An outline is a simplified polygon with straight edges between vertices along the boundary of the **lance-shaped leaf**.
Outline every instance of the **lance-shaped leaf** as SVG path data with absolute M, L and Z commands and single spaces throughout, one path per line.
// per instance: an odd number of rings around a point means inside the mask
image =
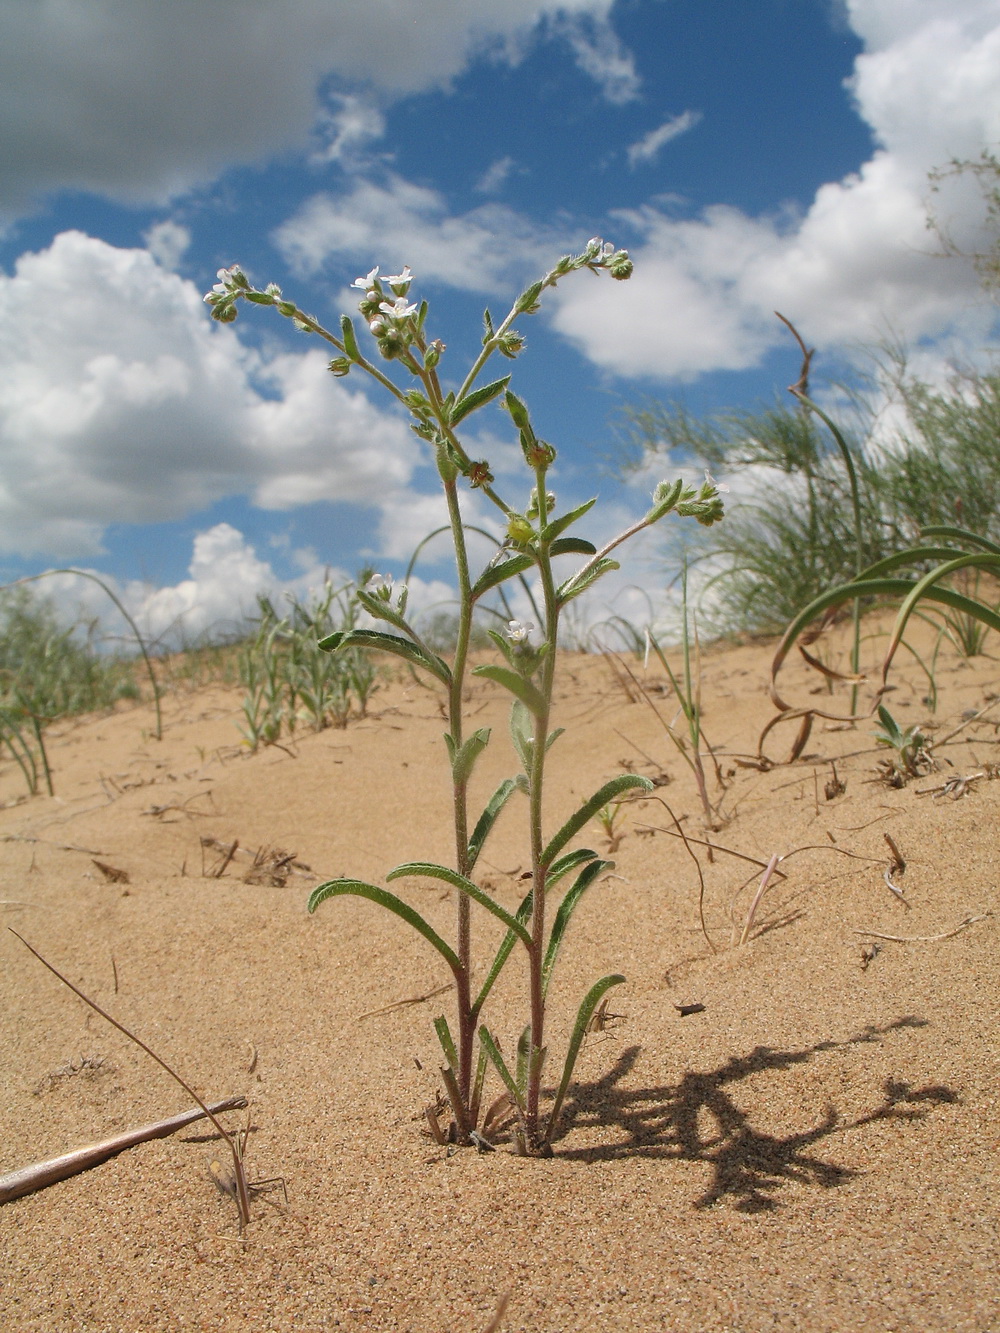
M 557 1123 L 580 1049 L 595 1009 L 607 990 L 614 986 L 625 982 L 625 977 L 620 974 L 611 974 L 598 981 L 588 992 L 579 1009 L 571 1038 L 561 1081 L 557 1092 L 546 1135 L 546 1142 L 550 1142 Z
M 459 1070 L 459 1062 L 456 1046 L 446 1018 L 442 1015 L 434 1019 L 433 1024 L 447 1062 L 453 1070 Z
M 574 835 L 601 809 L 622 792 L 629 790 L 651 791 L 654 785 L 650 779 L 640 775 L 626 774 L 613 779 L 604 785 L 583 805 L 571 817 L 551 840 L 542 855 L 542 863 L 548 865 Z
M 382 598 L 376 597 L 362 589 L 357 589 L 356 594 L 357 600 L 373 618 L 385 621 L 407 632 L 408 627 L 401 610 L 393 606 L 392 603 Z
M 538 539 L 542 542 L 551 542 L 561 534 L 564 530 L 590 510 L 596 502 L 596 496 L 575 509 L 552 520 L 542 530 Z
M 474 867 L 484 844 L 499 814 L 510 797 L 517 788 L 515 780 L 507 778 L 502 781 L 491 797 L 476 824 L 468 845 L 469 869 Z
M 381 888 L 362 881 L 350 879 L 341 879 L 324 883 L 313 890 L 308 901 L 308 912 L 313 913 L 321 903 L 333 896 L 351 895 L 365 898 L 385 908 L 405 921 L 420 933 L 445 959 L 457 979 L 463 975 L 462 965 L 457 955 L 420 914 L 397 896 Z
M 596 880 L 601 874 L 614 867 L 614 861 L 596 860 L 586 866 L 562 900 L 553 923 L 548 946 L 542 969 L 542 981 L 543 999 L 547 994 L 548 988 L 565 932 L 571 917 L 583 894 Z
M 582 848 L 573 851 L 553 862 L 546 875 L 546 893 L 568 874 L 578 867 L 597 859 L 597 855 L 592 849 Z
M 471 674 L 495 681 L 513 694 L 536 716 L 542 716 L 546 710 L 546 703 L 541 693 L 530 680 L 511 669 L 492 664 L 475 667 Z
M 531 1029 L 530 1024 L 525 1026 L 518 1041 L 517 1052 L 517 1059 L 515 1079 L 518 1086 L 522 1093 L 526 1090 L 528 1073 Z
M 533 761 L 535 721 L 530 711 L 519 699 L 514 699 L 512 706 L 509 727 L 511 739 L 526 774 L 530 773 Z
M 534 560 L 529 554 L 513 554 L 508 557 L 488 567 L 473 586 L 471 593 L 472 599 L 476 600 L 492 588 L 532 567 Z
M 347 356 L 354 362 L 358 362 L 362 360 L 352 319 L 346 314 L 342 314 L 341 321 L 342 339 Z
M 560 603 L 564 604 L 581 594 L 594 584 L 603 574 L 620 568 L 620 563 L 606 556 L 564 582 L 557 590 L 557 597 Z
M 568 537 L 554 540 L 550 548 L 550 556 L 556 556 L 566 554 L 581 554 L 592 555 L 596 553 L 596 546 L 588 540 L 576 537 Z
M 472 391 L 457 402 L 451 414 L 451 426 L 455 426 L 465 417 L 499 396 L 506 388 L 512 376 L 509 375 L 487 385 Z
M 450 745 L 452 764 L 453 780 L 455 784 L 464 784 L 470 776 L 478 758 L 488 744 L 491 732 L 488 727 L 476 731 L 467 738 L 457 753 L 454 753 L 454 741 Z M 447 740 L 451 740 L 450 735 Z
M 529 932 L 505 909 L 469 879 L 452 869 L 434 863 L 410 862 L 395 867 L 386 877 L 388 882 L 406 876 L 418 876 L 438 879 L 448 883 L 473 899 L 503 922 L 509 930 L 513 930 L 530 950 L 531 940 Z
M 523 1115 L 525 1111 L 524 1097 L 517 1084 L 516 1080 L 509 1070 L 497 1045 L 489 1031 L 485 1025 L 481 1025 L 479 1031 L 480 1042 L 497 1071 L 507 1090 L 510 1094 L 519 1112 Z
M 413 665 L 429 671 L 447 686 L 451 686 L 451 672 L 446 663 L 434 654 L 424 653 L 419 647 L 408 640 L 381 632 L 363 629 L 354 629 L 346 631 L 337 631 L 319 641 L 319 647 L 325 651 L 334 652 L 347 647 L 362 647 L 391 653 L 404 659 Z
M 518 937 L 513 930 L 509 930 L 498 950 L 493 963 L 473 1006 L 473 1013 L 479 1013 L 509 956 Z M 519 906 L 516 915 L 518 922 L 522 924 L 526 923 L 532 914 L 533 890 L 529 890 Z

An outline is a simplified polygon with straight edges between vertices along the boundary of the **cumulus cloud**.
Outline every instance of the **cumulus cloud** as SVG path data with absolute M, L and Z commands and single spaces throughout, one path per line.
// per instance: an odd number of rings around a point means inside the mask
M 789 211 L 755 217 L 727 207 L 708 207 L 695 219 L 680 219 L 654 205 L 614 215 L 641 238 L 633 250 L 637 273 L 624 290 L 608 284 L 566 286 L 557 293 L 555 325 L 593 361 L 618 373 L 688 379 L 706 371 L 752 367 L 783 334 L 771 312 L 780 308 L 811 342 L 828 345 L 877 340 L 890 330 L 909 341 L 955 333 L 975 341 L 988 329 L 989 319 L 977 305 L 978 283 L 970 268 L 930 258 L 935 244 L 927 230 L 928 170 L 955 157 L 977 157 L 983 146 L 1000 140 L 1000 12 L 995 0 L 960 0 L 946 8 L 936 0 L 848 0 L 849 21 L 867 43 L 850 84 L 859 111 L 872 128 L 880 147 L 856 174 L 824 185 L 801 216 Z M 983 208 L 966 181 L 948 181 L 936 205 L 956 242 L 971 249 L 982 243 Z
M 322 351 L 264 356 L 244 347 L 232 329 L 212 324 L 195 285 L 159 266 L 147 251 L 119 249 L 75 231 L 59 235 L 47 250 L 21 256 L 12 275 L 0 275 L 0 546 L 7 550 L 74 558 L 99 551 L 102 531 L 109 522 L 152 522 L 178 518 L 230 495 L 248 494 L 262 508 L 283 509 L 316 500 L 371 502 L 407 485 L 419 459 L 419 446 L 401 418 L 377 411 L 363 393 L 328 375 Z
M 49 5 L 0 0 L 0 208 L 15 212 L 53 189 L 85 189 L 132 202 L 162 201 L 210 179 L 236 162 L 255 162 L 305 143 L 317 112 L 317 87 L 328 76 L 355 89 L 367 85 L 389 98 L 447 85 L 476 53 L 498 49 L 514 59 L 547 15 L 578 25 L 570 30 L 579 63 L 601 83 L 611 100 L 621 100 L 634 77 L 606 22 L 614 0 L 420 0 L 418 23 L 407 0 L 215 0 L 211 5 L 143 0 L 73 0 L 72 4 Z M 370 128 L 356 118 L 353 129 L 341 111 L 339 151 Z
M 287 264 L 303 273 L 312 274 L 332 261 L 353 262 L 369 267 L 376 262 L 384 268 L 407 263 L 419 279 L 436 280 L 472 292 L 492 292 L 509 286 L 513 275 L 543 267 L 561 245 L 554 233 L 501 204 L 485 204 L 460 216 L 450 216 L 443 195 L 391 173 L 384 186 L 370 181 L 357 181 L 349 191 L 339 195 L 320 193 L 310 199 L 275 232 L 273 239 Z
M 641 163 L 651 162 L 666 144 L 696 126 L 702 120 L 702 113 L 688 110 L 669 119 L 658 127 L 650 131 L 639 140 L 630 145 L 627 150 L 627 156 L 630 167 L 634 168 Z

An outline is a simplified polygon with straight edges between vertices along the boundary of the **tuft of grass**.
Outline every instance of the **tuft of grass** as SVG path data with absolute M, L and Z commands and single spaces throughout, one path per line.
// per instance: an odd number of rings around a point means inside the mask
M 51 602 L 22 586 L 0 592 L 0 749 L 5 749 L 18 765 L 31 795 L 37 794 L 43 782 L 50 796 L 55 791 L 44 738 L 46 728 L 56 721 L 74 715 L 110 708 L 122 700 L 136 700 L 141 696 L 133 661 L 99 653 L 96 621 L 62 625 Z

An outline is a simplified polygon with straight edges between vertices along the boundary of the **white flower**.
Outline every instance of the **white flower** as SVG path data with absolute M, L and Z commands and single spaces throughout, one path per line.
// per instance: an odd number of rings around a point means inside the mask
M 404 284 L 408 286 L 412 281 L 413 277 L 409 266 L 404 266 L 402 273 L 398 275 L 388 277 L 386 280 L 391 287 L 393 287 L 398 284 Z
M 392 304 L 384 301 L 380 303 L 379 310 L 385 314 L 397 320 L 405 319 L 417 311 L 417 305 L 408 303 L 405 296 L 399 296 Z
M 351 285 L 352 287 L 367 291 L 372 287 L 374 280 L 379 272 L 379 266 L 375 266 L 366 276 L 357 278 Z
M 728 485 L 716 482 L 707 468 L 705 474 L 705 486 L 713 488 L 717 493 L 729 493 L 730 489 Z
M 392 575 L 382 575 L 375 572 L 364 586 L 366 591 L 375 592 L 384 589 L 389 592 L 391 592 L 394 580 Z
M 508 624 L 508 629 L 507 636 L 512 643 L 519 644 L 527 641 L 531 631 L 535 628 L 533 622 L 521 622 L 517 620 L 511 620 Z

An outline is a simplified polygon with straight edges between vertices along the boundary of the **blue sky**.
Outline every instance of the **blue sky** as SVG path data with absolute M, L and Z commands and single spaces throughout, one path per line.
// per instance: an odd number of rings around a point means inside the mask
M 0 0 L 0 576 L 11 578 L 69 561 L 108 576 L 156 633 L 180 619 L 191 636 L 251 605 L 256 588 L 305 592 L 329 566 L 350 573 L 364 560 L 398 575 L 417 539 L 441 520 L 431 468 L 389 401 L 352 377 L 334 381 L 323 353 L 269 311 L 246 310 L 233 327 L 214 326 L 201 299 L 220 267 L 238 260 L 260 284 L 271 280 L 330 325 L 354 304 L 348 284 L 378 263 L 386 274 L 410 264 L 456 383 L 477 346 L 483 305 L 501 315 L 520 286 L 597 233 L 632 251 L 637 271 L 627 285 L 578 274 L 522 329 L 529 342 L 513 373 L 540 430 L 559 450 L 555 486 L 566 503 L 602 494 L 590 534 L 601 539 L 645 509 L 645 490 L 618 482 L 607 470 L 615 413 L 641 396 L 683 397 L 695 411 L 765 401 L 797 375 L 797 358 L 771 311 L 788 314 L 831 367 L 890 331 L 912 347 L 925 374 L 988 346 L 995 313 L 982 299 L 970 266 L 929 257 L 927 171 L 1000 142 L 1000 4 L 995 0 L 306 0 L 215 0 L 211 6 L 150 0 L 67 0 L 61 7 Z M 472 424 L 513 499 L 524 489 L 507 419 L 490 409 Z M 979 197 L 959 187 L 940 202 L 956 240 L 973 247 L 982 233 Z M 663 582 L 651 544 L 607 591 L 626 612 L 640 606 L 628 585 Z M 448 594 L 445 561 L 422 564 L 415 591 L 429 603 Z M 471 496 L 469 518 L 489 519 Z

